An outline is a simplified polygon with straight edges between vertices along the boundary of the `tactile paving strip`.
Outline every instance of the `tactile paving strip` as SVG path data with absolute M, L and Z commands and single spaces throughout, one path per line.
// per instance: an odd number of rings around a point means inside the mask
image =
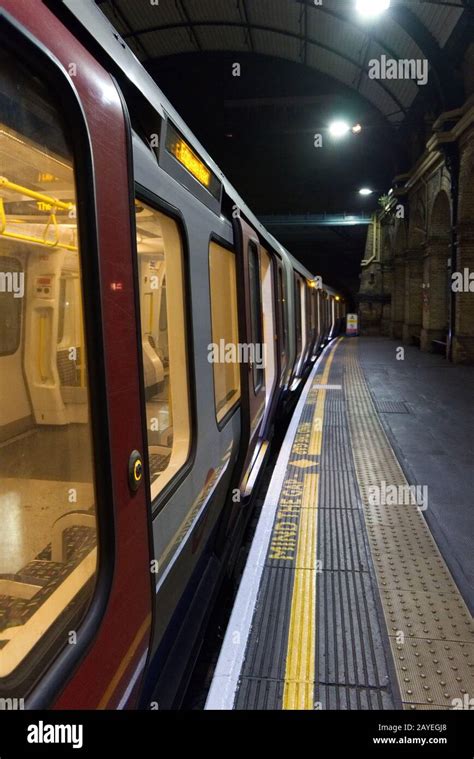
M 390 656 L 390 644 L 381 613 L 374 568 L 370 557 L 367 533 L 350 444 L 347 405 L 341 392 L 336 390 L 327 396 L 324 412 L 321 468 L 319 482 L 318 534 L 318 557 L 320 568 L 316 582 L 317 598 L 316 619 L 317 625 L 316 646 L 315 709 L 393 709 L 399 701 L 387 661 Z M 341 384 L 344 367 L 344 355 L 337 349 L 328 380 L 331 385 Z
M 421 511 L 411 498 L 405 497 L 409 485 L 383 429 L 356 355 L 356 344 L 344 345 L 346 368 L 344 380 L 353 452 L 373 559 L 381 592 L 382 602 L 403 703 L 409 709 L 453 708 L 474 696 L 474 623 L 461 595 L 435 543 Z M 399 487 L 397 503 L 390 504 L 390 486 Z

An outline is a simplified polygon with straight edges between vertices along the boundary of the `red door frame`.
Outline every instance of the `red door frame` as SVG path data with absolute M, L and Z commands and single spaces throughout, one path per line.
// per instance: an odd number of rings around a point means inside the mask
M 99 709 L 136 706 L 150 638 L 152 598 L 152 579 L 150 571 L 150 527 L 146 488 L 142 485 L 134 495 L 129 487 L 128 462 L 133 449 L 143 451 L 144 439 L 140 405 L 140 392 L 132 243 L 128 132 L 122 102 L 112 78 L 61 22 L 42 2 L 33 14 L 30 0 L 0 0 L 0 6 L 69 73 L 71 63 L 75 63 L 75 73 L 69 80 L 79 96 L 90 138 L 94 166 L 97 240 L 100 259 L 100 283 L 85 282 L 85 287 L 94 287 L 97 297 L 100 290 L 104 346 L 103 363 L 108 405 L 111 475 L 110 511 L 106 516 L 114 524 L 115 546 L 107 555 L 102 552 L 99 538 L 99 561 L 114 565 L 113 578 L 101 621 L 97 620 L 96 632 L 79 662 L 71 645 L 52 663 L 44 679 L 53 678 L 57 667 L 69 674 L 52 701 L 56 709 Z M 106 505 L 98 502 L 98 512 Z M 94 351 L 100 346 L 88 346 Z

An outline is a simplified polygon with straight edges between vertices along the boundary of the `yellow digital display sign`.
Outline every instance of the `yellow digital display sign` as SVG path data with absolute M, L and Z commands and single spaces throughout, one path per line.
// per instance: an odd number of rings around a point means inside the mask
M 217 178 L 198 156 L 184 139 L 171 124 L 168 124 L 166 146 L 169 153 L 203 186 L 216 198 L 220 198 L 220 192 L 221 184 Z
M 211 178 L 211 173 L 198 158 L 187 144 L 182 139 L 178 139 L 173 143 L 171 151 L 175 158 L 204 186 L 209 187 Z

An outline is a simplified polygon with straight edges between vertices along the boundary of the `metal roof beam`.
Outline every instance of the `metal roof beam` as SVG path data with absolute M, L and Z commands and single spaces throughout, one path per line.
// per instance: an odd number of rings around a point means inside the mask
M 349 62 L 368 77 L 368 73 L 359 62 L 346 54 L 332 47 L 310 37 L 306 37 L 307 43 L 312 44 L 333 54 Z M 125 38 L 144 35 L 148 33 L 186 27 L 188 24 L 185 22 L 181 23 L 173 23 L 136 30 L 135 32 L 125 35 Z M 286 30 L 265 25 L 252 23 L 252 28 L 258 30 L 270 32 L 302 41 L 303 37 L 300 33 L 293 32 Z M 197 21 L 192 23 L 194 27 L 206 26 L 217 27 L 242 28 L 244 22 L 224 21 Z M 392 91 L 381 79 L 377 80 L 370 80 L 371 83 L 380 87 L 391 99 L 396 104 L 398 111 L 406 115 L 407 109 L 398 99 Z M 372 103 L 373 108 L 377 108 L 376 104 Z M 334 74 L 333 78 L 338 78 Z
M 392 17 L 414 41 L 428 60 L 435 77 L 440 103 L 443 110 L 447 110 L 460 104 L 463 96 L 463 88 L 461 82 L 456 77 L 448 57 L 441 48 L 435 38 L 414 12 L 407 5 L 398 5 L 393 7 L 389 11 Z
M 355 16 L 355 8 L 354 11 L 354 15 L 338 12 L 327 7 L 324 3 L 321 5 L 315 5 L 313 0 L 295 0 L 298 2 L 312 9 L 316 12 L 321 12 L 334 18 L 339 22 L 341 22 L 354 25 L 368 37 L 368 27 L 361 22 L 359 22 Z M 397 52 L 389 47 L 386 42 L 376 35 L 371 27 L 370 34 L 370 38 L 389 54 L 389 57 L 398 58 Z
M 176 6 L 185 20 L 185 25 L 189 32 L 190 39 L 193 41 L 199 51 L 202 51 L 202 47 L 200 42 L 196 34 L 194 27 L 195 25 L 193 21 L 192 21 L 186 8 L 184 0 L 175 0 Z M 136 31 L 133 36 L 138 36 Z
M 406 4 L 395 4 L 386 12 L 405 32 L 412 39 L 428 60 L 435 76 L 438 93 L 442 106 L 447 107 L 457 105 L 462 93 L 461 87 L 458 82 L 453 82 L 452 67 L 445 54 L 434 37 L 418 16 Z M 312 8 L 316 11 L 320 11 L 338 20 L 354 26 L 368 35 L 367 27 L 357 19 L 354 8 L 349 12 L 337 12 L 323 5 L 314 6 L 313 0 L 296 0 L 301 3 Z M 400 57 L 397 51 L 391 49 L 385 41 L 375 34 L 371 27 L 369 37 L 388 53 L 391 58 L 399 59 Z M 464 0 L 463 6 L 455 6 L 465 10 L 470 8 L 473 0 Z M 438 5 L 443 3 L 433 1 Z
M 239 13 L 246 27 L 246 35 L 250 49 L 254 53 L 255 49 L 252 33 L 252 29 L 251 25 L 249 21 L 248 11 L 247 7 L 246 0 L 238 0 L 238 7 Z
M 290 228 L 297 227 L 301 228 L 308 227 L 335 227 L 358 226 L 368 226 L 372 221 L 372 215 L 365 214 L 360 212 L 352 214 L 345 213 L 333 214 L 328 213 L 318 214 L 310 214 L 266 215 L 259 216 L 259 221 L 267 228 L 277 228 L 285 227 Z
M 306 4 L 301 8 L 299 21 L 300 25 L 301 33 L 303 38 L 300 49 L 300 54 L 301 62 L 305 65 L 307 65 L 308 38 L 308 8 Z
M 134 36 L 133 28 L 126 17 L 123 11 L 118 6 L 116 0 L 96 0 L 97 5 L 101 5 L 107 3 L 116 17 L 124 26 L 130 32 L 123 36 L 122 34 L 123 38 L 130 36 Z M 134 41 L 138 48 L 140 48 L 145 57 L 148 58 L 149 54 L 140 40 L 134 38 Z

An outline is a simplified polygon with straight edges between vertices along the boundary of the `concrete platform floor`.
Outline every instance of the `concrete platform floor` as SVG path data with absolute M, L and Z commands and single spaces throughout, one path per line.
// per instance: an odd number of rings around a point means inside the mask
M 428 487 L 429 506 L 424 516 L 471 612 L 474 612 L 474 367 L 461 367 L 450 364 L 441 356 L 423 353 L 418 348 L 404 346 L 404 360 L 397 360 L 397 350 L 401 347 L 400 342 L 385 338 L 357 337 L 358 356 L 375 403 L 390 401 L 396 404 L 392 406 L 379 405 L 380 417 L 409 483 Z

